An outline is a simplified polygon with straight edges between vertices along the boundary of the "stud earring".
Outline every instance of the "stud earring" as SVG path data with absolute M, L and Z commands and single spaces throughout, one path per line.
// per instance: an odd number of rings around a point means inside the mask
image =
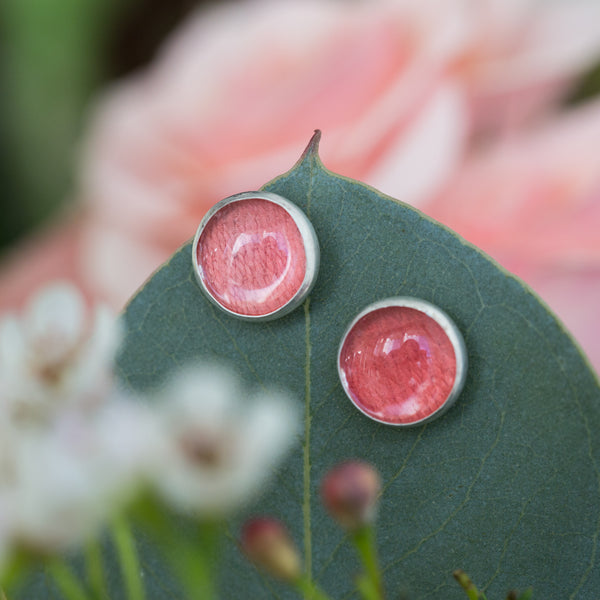
M 251 321 L 268 320 L 285 315 L 301 304 L 315 283 L 319 265 L 319 245 L 314 228 L 304 213 L 293 203 L 277 194 L 266 192 L 246 192 L 226 198 L 215 205 L 201 221 L 192 246 L 192 258 L 196 277 L 201 288 L 211 302 L 230 315 Z
M 338 355 L 338 372 L 344 391 L 356 407 L 368 417 L 381 423 L 399 426 L 411 426 L 425 423 L 443 414 L 454 402 L 463 388 L 467 367 L 467 353 L 462 335 L 450 317 L 438 307 L 421 299 L 406 297 L 395 297 L 371 304 L 354 319 L 343 336 Z

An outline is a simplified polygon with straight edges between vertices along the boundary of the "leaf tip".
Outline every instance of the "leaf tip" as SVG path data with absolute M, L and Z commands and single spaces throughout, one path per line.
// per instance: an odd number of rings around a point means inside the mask
M 309 142 L 300 159 L 300 163 L 306 159 L 310 159 L 314 158 L 319 159 L 319 146 L 321 138 L 321 129 L 315 129 L 313 134 Z

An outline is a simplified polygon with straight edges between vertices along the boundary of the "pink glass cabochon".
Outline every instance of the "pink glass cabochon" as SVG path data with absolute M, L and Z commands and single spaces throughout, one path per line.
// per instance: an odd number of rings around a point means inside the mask
M 405 298 L 392 298 L 367 307 L 350 326 L 341 344 L 338 361 L 339 374 L 345 392 L 359 410 L 375 420 L 391 425 L 414 425 L 429 420 L 445 411 L 460 392 L 466 372 L 466 353 L 462 336 L 448 316 L 435 306 L 419 299 Z
M 204 219 L 197 234 L 194 249 L 194 255 L 199 281 L 212 300 L 227 311 L 241 317 L 254 318 L 268 317 L 297 305 L 299 296 L 307 293 L 312 282 L 306 280 L 316 276 L 315 247 L 307 254 L 307 236 L 316 248 L 316 260 L 318 266 L 318 247 L 312 227 L 302 212 L 286 200 L 276 195 L 258 192 L 241 194 L 221 201 Z

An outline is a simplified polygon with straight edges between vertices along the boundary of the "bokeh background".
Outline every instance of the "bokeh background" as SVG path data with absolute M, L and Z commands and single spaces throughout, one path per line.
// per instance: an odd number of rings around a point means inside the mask
M 73 202 L 78 167 L 77 152 L 95 94 L 108 84 L 149 63 L 166 37 L 193 9 L 208 4 L 197 0 L 92 0 L 86 3 L 75 0 L 5 0 L 0 5 L 0 133 L 2 197 L 2 218 L 0 222 L 0 248 L 6 252 L 12 244 L 49 221 Z
M 73 280 L 89 298 L 105 301 L 119 309 L 149 274 L 193 233 L 203 213 L 224 195 L 256 188 L 293 165 L 316 127 L 323 130 L 322 158 L 330 169 L 368 182 L 454 228 L 532 286 L 571 329 L 596 368 L 600 369 L 600 6 L 598 0 L 240 0 L 223 3 L 182 0 L 3 0 L 0 4 L 0 310 L 20 307 L 32 290 L 55 278 Z

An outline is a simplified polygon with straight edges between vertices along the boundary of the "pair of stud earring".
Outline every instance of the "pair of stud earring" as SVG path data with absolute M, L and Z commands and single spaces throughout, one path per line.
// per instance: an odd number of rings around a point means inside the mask
M 349 325 L 339 347 L 337 366 L 342 387 L 354 405 L 367 416 L 381 423 L 402 426 L 422 424 L 440 416 L 452 405 L 462 390 L 466 375 L 467 355 L 463 337 L 451 318 L 437 306 L 417 298 L 395 296 L 367 306 Z M 212 303 L 230 315 L 250 321 L 271 320 L 287 314 L 299 306 L 310 292 L 317 278 L 320 252 L 317 236 L 308 218 L 295 204 L 276 194 L 265 192 L 248 192 L 229 197 L 216 204 L 204 217 L 195 236 L 192 248 L 194 270 L 201 289 Z

